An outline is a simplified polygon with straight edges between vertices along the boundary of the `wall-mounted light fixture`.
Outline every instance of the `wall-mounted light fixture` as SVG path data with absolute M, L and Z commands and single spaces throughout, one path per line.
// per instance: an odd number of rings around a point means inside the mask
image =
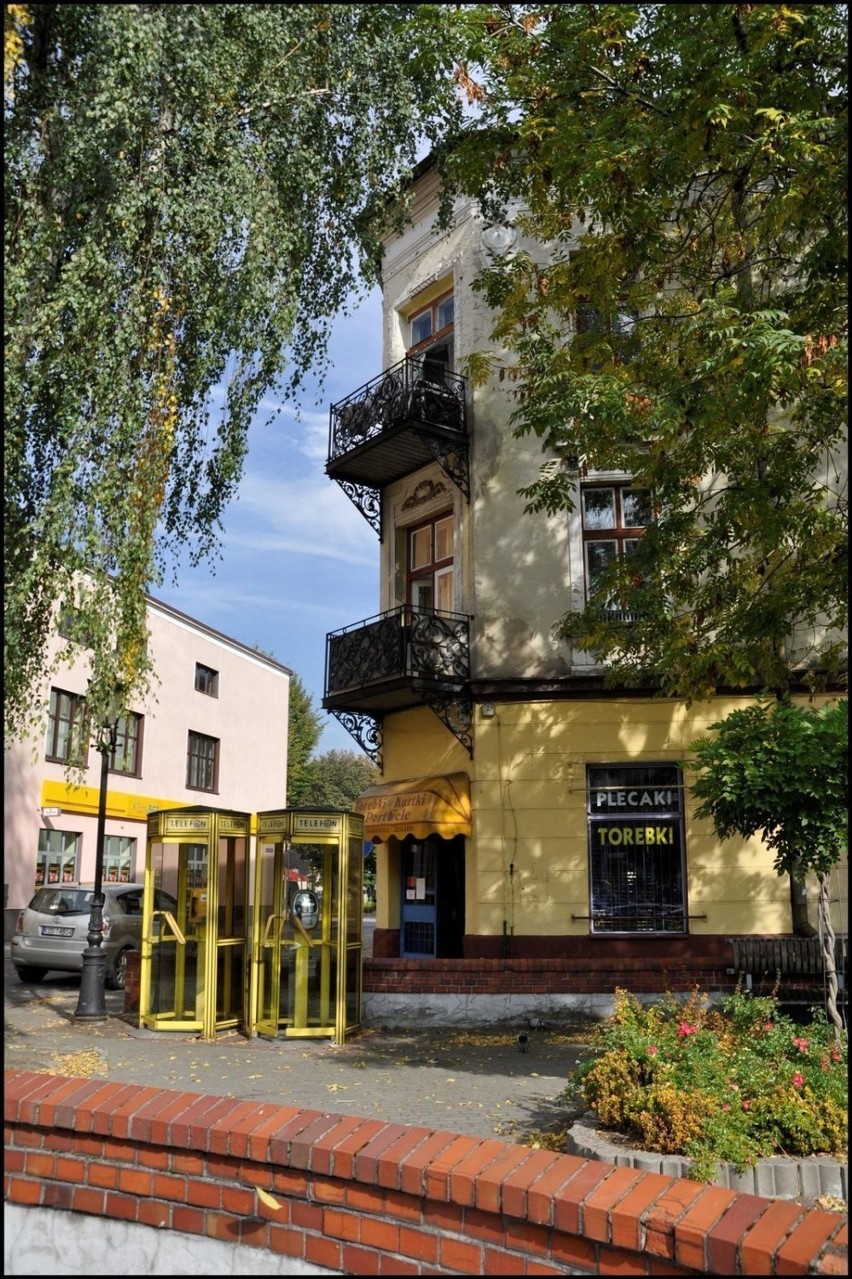
M 495 703 L 489 701 L 481 703 L 481 713 L 484 718 L 493 718 L 496 712 L 496 708 Z

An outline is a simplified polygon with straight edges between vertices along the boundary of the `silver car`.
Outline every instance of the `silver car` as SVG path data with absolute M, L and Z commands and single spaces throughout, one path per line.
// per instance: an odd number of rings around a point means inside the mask
M 21 982 L 38 983 L 52 970 L 73 972 L 82 970 L 82 955 L 87 946 L 93 887 L 79 884 L 63 884 L 38 889 L 26 908 L 19 913 L 15 934 L 11 942 L 11 958 Z M 109 989 L 120 990 L 125 986 L 127 952 L 141 949 L 143 884 L 108 884 L 102 886 L 104 898 L 102 947 L 105 957 L 105 984 Z M 174 898 L 156 889 L 156 908 L 175 912 L 177 904 Z

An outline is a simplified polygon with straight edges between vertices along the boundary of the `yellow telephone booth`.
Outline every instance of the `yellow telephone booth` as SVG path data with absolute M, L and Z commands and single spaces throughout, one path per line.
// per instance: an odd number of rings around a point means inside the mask
M 219 1029 L 234 1028 L 250 1034 L 248 974 L 249 872 L 250 815 L 198 806 L 149 813 L 144 898 L 142 956 L 140 979 L 140 1024 L 150 1029 L 195 1032 L 211 1040 Z
M 257 814 L 253 935 L 252 1002 L 255 1032 L 264 1037 L 330 1037 L 340 1044 L 360 1027 L 363 888 L 363 818 L 355 813 L 314 808 L 295 808 Z

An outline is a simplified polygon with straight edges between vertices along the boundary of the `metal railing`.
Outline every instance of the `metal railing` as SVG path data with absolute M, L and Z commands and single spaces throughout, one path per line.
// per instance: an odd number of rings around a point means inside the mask
M 402 606 L 358 622 L 327 635 L 326 654 L 325 695 L 330 696 L 348 690 L 355 690 L 396 678 L 433 682 L 439 686 L 461 684 L 470 677 L 469 615 Z
M 465 410 L 465 377 L 430 364 L 421 357 L 406 357 L 401 361 L 359 388 L 344 399 L 331 406 L 328 461 L 332 461 L 405 420 L 423 427 L 437 427 L 458 432 L 463 437 L 466 433 Z

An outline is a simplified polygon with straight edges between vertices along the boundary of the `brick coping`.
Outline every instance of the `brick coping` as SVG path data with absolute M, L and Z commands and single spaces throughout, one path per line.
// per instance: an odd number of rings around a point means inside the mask
M 4 1073 L 5 1156 L 4 1195 L 11 1204 L 68 1210 L 254 1246 L 352 1274 L 638 1274 L 645 1275 L 848 1274 L 848 1224 L 845 1216 L 639 1169 L 428 1128 L 262 1102 L 9 1069 Z

